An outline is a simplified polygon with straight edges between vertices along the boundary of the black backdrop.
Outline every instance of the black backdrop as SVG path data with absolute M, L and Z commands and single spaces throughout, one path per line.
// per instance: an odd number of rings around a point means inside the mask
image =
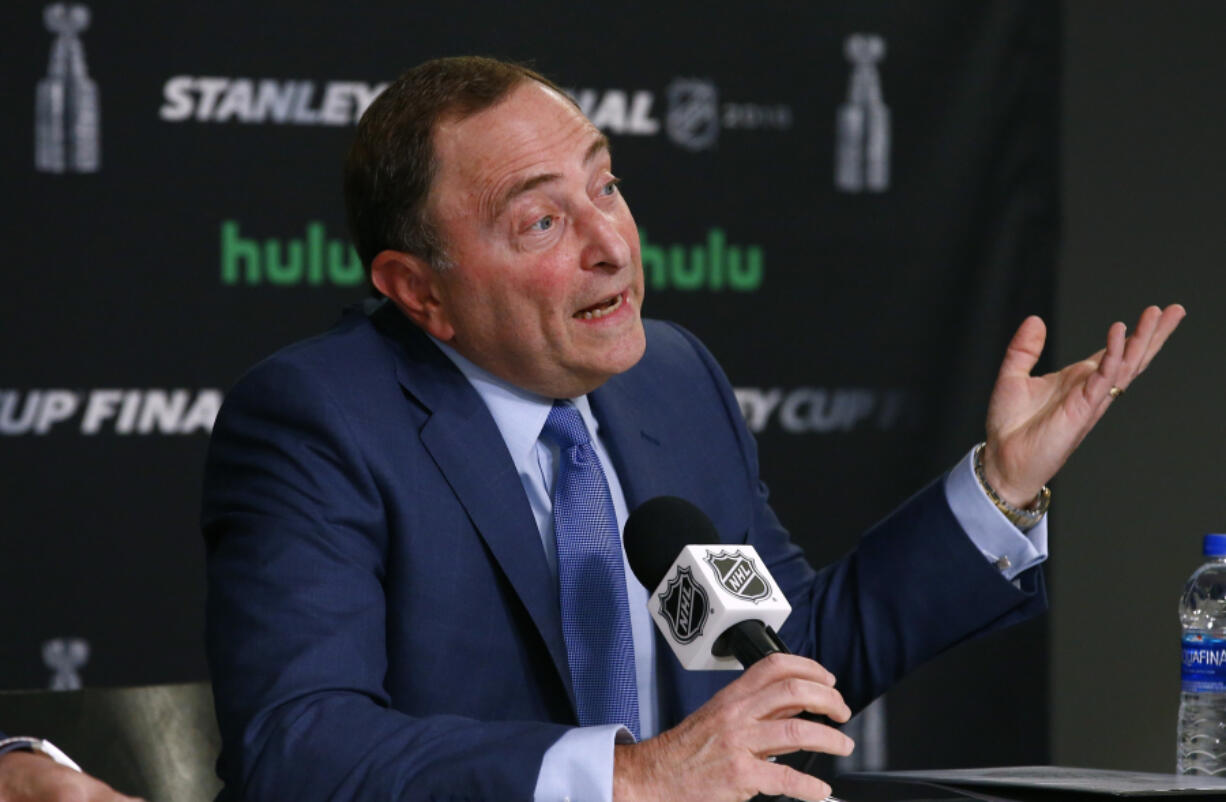
M 244 368 L 278 347 L 329 326 L 341 305 L 365 295 L 345 240 L 339 166 L 363 99 L 406 67 L 432 56 L 471 52 L 529 61 L 572 91 L 613 140 L 615 166 L 644 238 L 649 315 L 677 320 L 698 334 L 724 364 L 758 438 L 776 509 L 817 564 L 848 550 L 857 534 L 980 440 L 987 393 L 1008 336 L 1027 313 L 1051 314 L 1058 221 L 1059 8 L 1055 2 L 837 2 L 596 7 L 559 3 L 506 4 L 486 1 L 468 6 L 382 3 L 360 7 L 291 2 L 89 5 L 89 27 L 75 34 L 49 32 L 43 4 L 18 2 L 0 8 L 7 63 L 0 78 L 9 123 L 0 129 L 7 264 L 0 370 L 0 589 L 19 613 L 0 620 L 0 687 L 130 684 L 202 678 L 202 549 L 196 525 L 200 475 L 209 422 L 224 391 Z M 943 656 L 888 695 L 890 765 L 1045 761 L 1046 757 L 1046 626 L 1042 620 Z M 65 86 L 69 144 L 64 172 L 36 166 L 40 84 Z M 92 104 L 76 56 L 97 89 Z

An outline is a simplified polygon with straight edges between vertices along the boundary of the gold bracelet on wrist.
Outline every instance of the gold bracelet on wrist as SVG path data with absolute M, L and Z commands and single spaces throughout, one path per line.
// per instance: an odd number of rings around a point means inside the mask
M 983 453 L 986 443 L 981 443 L 976 446 L 973 456 L 974 473 L 983 490 L 996 507 L 1011 523 L 1023 531 L 1027 531 L 1038 523 L 1048 511 L 1051 501 L 1051 491 L 1046 485 L 1042 487 L 1031 506 L 1025 509 L 1016 507 L 1000 496 L 986 479 L 983 468 Z

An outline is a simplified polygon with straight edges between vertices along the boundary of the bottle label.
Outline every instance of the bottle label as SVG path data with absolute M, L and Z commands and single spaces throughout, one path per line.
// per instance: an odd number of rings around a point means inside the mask
M 1184 693 L 1226 693 L 1226 639 L 1217 638 L 1197 633 L 1187 633 L 1182 638 L 1182 689 Z

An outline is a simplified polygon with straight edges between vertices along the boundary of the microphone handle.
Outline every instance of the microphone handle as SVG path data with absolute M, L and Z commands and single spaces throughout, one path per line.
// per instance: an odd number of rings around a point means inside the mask
M 712 654 L 718 657 L 735 657 L 745 668 L 774 653 L 792 654 L 773 628 L 756 619 L 739 622 L 730 627 L 719 636 L 712 647 Z
M 746 668 L 771 654 L 778 653 L 792 654 L 785 644 L 772 627 L 757 620 L 749 620 L 737 623 L 723 632 L 712 647 L 712 653 L 718 657 L 733 656 Z M 777 757 L 777 762 L 806 773 L 814 774 L 813 768 L 819 753 L 798 751 Z M 809 721 L 831 725 L 830 720 L 823 716 L 803 711 L 796 717 Z M 750 802 L 786 802 L 790 797 L 758 794 Z

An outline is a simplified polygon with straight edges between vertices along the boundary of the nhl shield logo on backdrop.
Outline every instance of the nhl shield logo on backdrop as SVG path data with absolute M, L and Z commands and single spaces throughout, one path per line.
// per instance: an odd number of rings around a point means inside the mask
M 682 147 L 695 151 L 707 149 L 714 145 L 719 132 L 717 87 L 710 81 L 678 78 L 671 82 L 667 90 L 668 108 L 666 119 L 666 130 L 669 138 Z
M 667 622 L 673 639 L 681 644 L 688 644 L 701 634 L 708 615 L 708 602 L 705 589 L 693 579 L 690 567 L 679 567 L 675 576 L 670 580 L 664 592 L 660 594 L 660 611 Z
M 747 558 L 737 551 L 727 552 L 722 550 L 718 552 L 707 551 L 706 561 L 712 566 L 720 580 L 720 584 L 730 593 L 737 597 L 757 603 L 769 597 L 772 592 L 770 584 L 761 574 L 752 558 Z

